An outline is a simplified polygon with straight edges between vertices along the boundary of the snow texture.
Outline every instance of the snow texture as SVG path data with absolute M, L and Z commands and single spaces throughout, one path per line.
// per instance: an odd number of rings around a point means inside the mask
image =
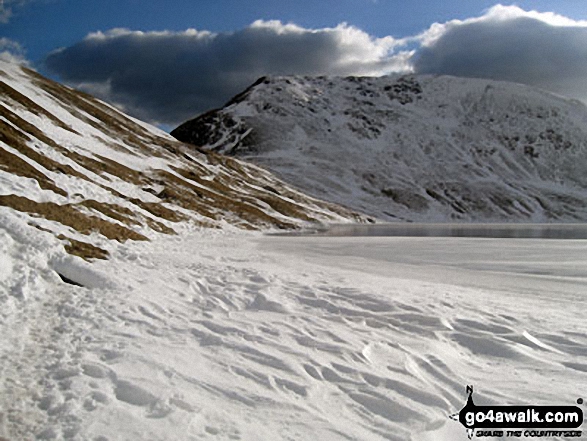
M 384 220 L 447 221 L 527 221 L 538 222 L 587 220 L 587 108 L 582 103 L 519 84 L 444 76 L 409 75 L 376 78 L 360 77 L 335 78 L 325 77 L 264 77 L 220 110 L 206 113 L 178 127 L 171 134 L 179 139 L 205 148 L 246 158 L 271 170 L 286 181 L 315 196 L 341 204 Z
M 227 440 L 453 440 L 466 439 L 465 428 L 447 417 L 465 405 L 465 385 L 474 384 L 477 404 L 512 404 L 573 405 L 581 395 L 587 369 L 587 330 L 584 322 L 587 251 L 586 241 L 529 239 L 282 237 L 224 230 L 205 231 L 184 225 L 177 236 L 159 236 L 151 242 L 120 243 L 107 261 L 67 263 L 67 255 L 41 231 L 34 240 L 22 241 L 17 223 L 3 217 L 0 230 L 4 267 L 0 284 L 0 327 L 3 337 L 0 346 L 0 437 L 11 439 L 125 440 L 129 439 L 180 440 L 212 439 Z M 55 271 L 65 271 L 76 282 L 100 285 L 80 287 L 61 282 Z

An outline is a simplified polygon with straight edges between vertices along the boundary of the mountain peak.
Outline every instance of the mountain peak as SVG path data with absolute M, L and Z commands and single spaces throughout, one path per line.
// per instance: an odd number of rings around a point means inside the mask
M 489 80 L 426 75 L 395 75 L 386 77 L 265 77 L 223 108 L 205 114 L 183 124 L 171 133 L 174 137 L 202 148 L 245 158 L 271 170 L 286 181 L 313 195 L 356 209 L 385 220 L 438 221 L 460 220 L 467 221 L 574 221 L 587 219 L 586 176 L 583 169 L 587 159 L 587 110 L 584 104 L 523 85 Z

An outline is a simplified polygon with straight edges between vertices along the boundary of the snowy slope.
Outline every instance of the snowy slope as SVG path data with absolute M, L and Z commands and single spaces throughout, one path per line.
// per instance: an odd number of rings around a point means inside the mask
M 179 139 L 205 148 L 246 158 L 272 170 L 285 180 L 314 195 L 387 220 L 401 219 L 434 221 L 457 220 L 575 221 L 587 219 L 587 108 L 581 103 L 518 84 L 441 76 L 391 76 L 379 78 L 276 77 L 263 78 L 220 110 L 207 113 L 178 127 L 172 134 Z
M 21 221 L 51 232 L 62 240 L 68 251 L 83 257 L 106 257 L 112 240 L 145 240 L 159 233 L 173 234 L 177 222 L 190 221 L 204 227 L 219 227 L 230 223 L 245 228 L 293 228 L 308 222 L 329 221 L 343 221 L 355 218 L 352 214 L 331 204 L 322 203 L 288 187 L 268 173 L 252 165 L 218 155 L 186 150 L 183 144 L 157 129 L 128 117 L 102 102 L 46 79 L 32 71 L 2 60 L 0 67 L 0 216 L 17 216 Z

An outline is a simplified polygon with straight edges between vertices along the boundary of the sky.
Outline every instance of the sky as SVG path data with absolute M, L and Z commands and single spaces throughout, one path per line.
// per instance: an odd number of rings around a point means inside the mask
M 394 73 L 426 73 L 488 78 L 529 84 L 587 102 L 587 11 L 584 0 L 520 0 L 514 4 L 483 0 L 406 1 L 402 0 L 247 0 L 0 0 L 0 55 L 22 61 L 52 78 L 96 95 L 138 118 L 169 128 L 212 108 L 219 107 L 262 75 L 382 75 Z

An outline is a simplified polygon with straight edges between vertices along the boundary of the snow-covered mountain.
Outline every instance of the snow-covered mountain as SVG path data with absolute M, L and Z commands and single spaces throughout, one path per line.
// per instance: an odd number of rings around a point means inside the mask
M 210 150 L 243 157 L 270 169 L 286 181 L 309 193 L 386 220 L 463 220 L 574 221 L 587 219 L 587 109 L 582 103 L 521 85 L 480 79 L 465 79 L 443 76 L 410 76 L 373 78 L 283 77 L 263 78 L 219 110 L 208 112 L 182 125 L 171 133 L 176 138 Z
M 145 240 L 158 232 L 173 233 L 179 222 L 188 220 L 196 225 L 214 227 L 231 224 L 246 228 L 274 227 L 289 228 L 311 221 L 340 221 L 353 218 L 353 214 L 336 206 L 318 201 L 290 188 L 267 172 L 253 165 L 207 152 L 186 149 L 184 145 L 158 129 L 128 117 L 104 103 L 49 80 L 30 70 L 8 62 L 0 62 L 0 212 L 58 236 L 71 253 L 84 257 L 103 257 L 107 255 L 111 240 Z

